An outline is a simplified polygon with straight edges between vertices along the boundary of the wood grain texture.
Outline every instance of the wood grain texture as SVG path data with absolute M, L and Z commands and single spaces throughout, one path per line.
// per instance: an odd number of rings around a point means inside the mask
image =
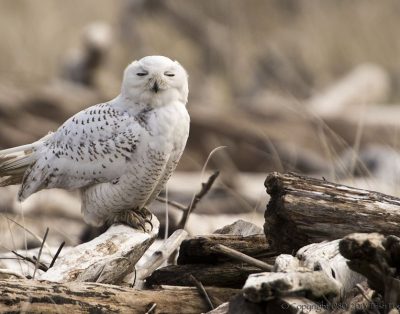
M 159 290 L 141 291 L 130 288 L 94 283 L 85 283 L 73 282 L 65 284 L 52 283 L 29 280 L 0 280 L 2 291 L 0 295 L 0 313 L 17 313 L 21 312 L 32 313 L 145 313 L 156 303 L 155 313 L 199 313 L 206 312 L 208 308 L 206 303 L 195 288 L 184 287 Z M 238 290 L 225 288 L 206 288 L 215 305 L 220 305 L 238 292 Z
M 189 286 L 194 285 L 189 275 L 192 275 L 205 286 L 230 287 L 241 288 L 250 274 L 262 272 L 259 268 L 240 264 L 223 263 L 218 265 L 198 264 L 176 265 L 167 266 L 157 270 L 146 280 L 147 284 L 152 285 L 166 285 Z
M 317 179 L 291 174 L 280 174 L 274 171 L 266 178 L 265 185 L 271 197 L 265 213 L 265 219 L 264 230 L 273 247 L 281 252 L 289 253 L 311 243 L 341 238 L 353 232 L 379 232 L 383 234 L 400 235 L 400 199 L 391 196 L 376 192 L 354 188 Z
M 216 235 L 202 236 L 197 236 L 183 241 L 181 245 L 178 260 L 178 264 L 205 263 L 215 263 L 229 260 L 226 256 L 216 253 L 212 249 L 213 246 L 217 244 L 221 244 L 229 247 L 247 255 L 258 258 L 266 257 L 271 255 L 268 243 L 264 235 L 239 236 L 235 235 Z

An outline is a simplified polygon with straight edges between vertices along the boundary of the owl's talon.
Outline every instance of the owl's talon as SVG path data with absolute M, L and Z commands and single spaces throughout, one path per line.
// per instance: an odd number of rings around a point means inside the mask
M 115 223 L 120 223 L 125 224 L 135 229 L 140 229 L 144 231 L 145 232 L 151 232 L 153 229 L 153 225 L 151 221 L 152 215 L 147 209 L 144 208 L 140 210 L 128 210 L 122 211 L 115 216 L 112 222 Z M 146 228 L 146 224 L 150 224 L 150 228 Z

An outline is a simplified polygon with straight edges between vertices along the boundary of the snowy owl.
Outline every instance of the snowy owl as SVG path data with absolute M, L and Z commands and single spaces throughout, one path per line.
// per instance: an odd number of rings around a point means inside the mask
M 148 231 L 151 227 L 151 213 L 145 208 L 161 191 L 174 170 L 183 152 L 188 137 L 190 120 L 186 107 L 188 95 L 188 77 L 186 71 L 178 62 L 162 56 L 148 56 L 130 64 L 125 70 L 120 94 L 112 100 L 88 108 L 78 113 L 69 119 L 54 132 L 31 144 L 0 151 L 0 186 L 22 183 L 17 197 L 22 201 L 39 190 L 52 188 L 77 189 L 81 191 L 83 216 L 86 222 L 95 226 L 114 223 L 122 223 Z

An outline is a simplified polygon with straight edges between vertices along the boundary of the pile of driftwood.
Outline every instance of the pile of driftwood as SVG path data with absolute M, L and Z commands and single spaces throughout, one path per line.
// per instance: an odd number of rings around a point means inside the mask
M 14 265 L 0 270 L 1 276 L 0 312 L 54 313 L 125 313 L 337 313 L 399 313 L 400 301 L 400 227 L 400 199 L 386 195 L 292 174 L 271 173 L 265 182 L 270 198 L 265 215 L 264 230 L 248 222 L 238 221 L 208 235 L 191 237 L 182 229 L 178 229 L 165 241 L 156 240 L 159 229 L 159 222 L 153 217 L 153 229 L 149 234 L 121 225 L 114 225 L 101 235 L 91 241 L 72 248 L 52 248 L 45 245 L 46 234 L 39 249 L 13 253 L 31 266 L 22 271 Z

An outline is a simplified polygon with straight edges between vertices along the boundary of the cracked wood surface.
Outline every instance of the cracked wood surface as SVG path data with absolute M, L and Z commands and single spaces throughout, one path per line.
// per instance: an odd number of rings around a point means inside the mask
M 264 230 L 273 247 L 282 252 L 290 252 L 308 244 L 312 243 L 341 238 L 352 232 L 378 232 L 386 234 L 400 235 L 400 199 L 377 192 L 354 188 L 317 179 L 305 177 L 290 173 L 284 174 L 273 172 L 267 177 L 265 184 L 267 191 L 271 196 L 265 215 Z
M 0 313 L 7 313 L 71 313 L 146 313 L 156 302 L 155 313 L 202 313 L 208 310 L 207 304 L 195 288 L 182 287 L 159 290 L 136 290 L 131 288 L 95 283 L 72 282 L 64 284 L 34 281 L 35 280 L 0 280 L 2 291 L 0 298 Z M 208 293 L 214 304 L 219 305 L 229 300 L 238 290 L 226 288 L 207 288 Z

